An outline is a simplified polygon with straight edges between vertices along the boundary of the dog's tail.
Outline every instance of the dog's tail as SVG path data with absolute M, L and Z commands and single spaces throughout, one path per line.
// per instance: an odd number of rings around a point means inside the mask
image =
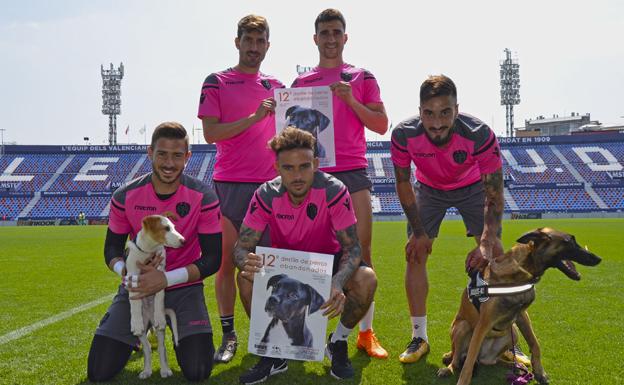
M 171 328 L 174 340 L 174 344 L 177 348 L 178 344 L 178 337 L 177 320 L 175 312 L 171 309 L 167 308 L 165 310 L 165 314 L 169 317 L 171 324 Z

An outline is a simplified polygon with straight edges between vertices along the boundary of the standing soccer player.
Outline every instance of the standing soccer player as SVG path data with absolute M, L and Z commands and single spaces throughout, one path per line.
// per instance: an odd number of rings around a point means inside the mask
M 366 142 L 364 130 L 365 126 L 377 133 L 384 134 L 388 128 L 388 120 L 380 94 L 379 87 L 375 78 L 370 72 L 353 66 L 344 62 L 342 55 L 347 39 L 345 18 L 337 9 L 326 9 L 316 17 L 314 40 L 319 52 L 319 65 L 309 72 L 301 75 L 294 81 L 293 87 L 329 86 L 333 93 L 333 113 L 336 166 L 323 168 L 323 171 L 331 174 L 343 182 L 351 195 L 357 221 L 357 233 L 362 247 L 362 258 L 371 268 L 372 209 L 370 191 L 372 184 L 367 175 Z M 359 349 L 364 349 L 370 357 L 387 358 L 388 354 L 378 341 L 373 331 L 374 302 L 360 323 L 360 331 L 357 345 Z
M 427 332 L 426 302 L 428 291 L 426 264 L 441 223 L 448 208 L 456 207 L 463 219 L 469 235 L 475 238 L 478 246 L 468 254 L 466 269 L 476 269 L 493 257 L 503 253 L 500 237 L 504 204 L 502 165 L 499 145 L 493 131 L 484 123 L 476 118 L 458 111 L 456 86 L 451 79 L 443 75 L 430 77 L 422 83 L 420 90 L 420 116 L 409 118 L 397 125 L 392 133 L 391 155 L 395 170 L 397 194 L 407 218 L 409 238 L 405 249 L 407 265 L 405 277 L 405 284 L 412 325 L 412 338 L 405 351 L 400 355 L 399 360 L 404 363 L 416 362 L 429 351 Z M 416 167 L 415 177 L 418 182 L 413 188 L 410 182 L 410 165 L 412 161 Z M 517 352 L 516 359 L 526 363 L 530 363 L 527 357 Z
M 314 156 L 315 138 L 309 133 L 289 126 L 269 143 L 277 157 L 275 165 L 279 173 L 278 177 L 262 185 L 255 193 L 241 229 L 238 242 L 234 252 L 236 265 L 241 269 L 239 276 L 241 299 L 245 296 L 244 304 L 250 309 L 253 276 L 262 266 L 262 259 L 253 252 L 265 228 L 270 228 L 272 247 L 334 255 L 330 297 L 321 307 L 330 318 L 340 314 L 340 319 L 326 346 L 325 354 L 331 361 L 330 375 L 338 379 L 345 379 L 354 377 L 354 370 L 348 357 L 347 339 L 353 329 L 369 308 L 373 298 L 377 283 L 376 274 L 361 260 L 361 251 L 355 224 L 356 220 L 347 188 L 337 178 L 318 170 L 319 159 Z M 242 384 L 256 384 L 265 380 L 270 376 L 286 371 L 288 367 L 286 360 L 277 358 L 261 357 L 257 364 L 239 377 Z
M 209 75 L 203 83 L 198 114 L 202 122 L 205 140 L 210 143 L 216 143 L 217 151 L 213 177 L 221 205 L 223 240 L 223 251 L 222 264 L 214 282 L 223 333 L 222 343 L 215 354 L 215 362 L 230 362 L 237 350 L 237 339 L 234 327 L 234 307 L 236 292 L 232 251 L 248 205 L 253 193 L 260 184 L 275 177 L 276 173 L 273 167 L 275 156 L 266 144 L 275 134 L 275 122 L 273 116 L 275 105 L 273 94 L 275 88 L 284 88 L 283 84 L 274 78 L 259 72 L 260 66 L 269 48 L 269 25 L 263 16 L 249 15 L 239 20 L 235 45 L 239 52 L 239 62 L 235 67 Z

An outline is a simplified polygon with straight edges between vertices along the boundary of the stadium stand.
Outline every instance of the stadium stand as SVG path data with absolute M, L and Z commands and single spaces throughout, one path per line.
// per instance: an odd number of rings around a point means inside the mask
M 0 218 L 61 219 L 74 218 L 83 210 L 89 219 L 105 219 L 109 200 L 113 191 L 124 183 L 149 171 L 152 167 L 146 155 L 146 146 L 135 145 L 101 146 L 25 146 L 7 145 L 0 159 Z M 581 212 L 620 211 L 624 209 L 624 132 L 610 134 L 578 135 L 526 138 L 500 138 L 506 194 L 505 212 Z M 373 210 L 376 216 L 402 215 L 402 210 L 394 190 L 394 175 L 388 142 L 368 142 L 368 171 L 373 183 Z M 212 185 L 212 175 L 215 159 L 215 148 L 211 145 L 193 145 L 193 154 L 187 165 L 186 172 Z M 449 208 L 447 215 L 457 215 L 456 208 Z

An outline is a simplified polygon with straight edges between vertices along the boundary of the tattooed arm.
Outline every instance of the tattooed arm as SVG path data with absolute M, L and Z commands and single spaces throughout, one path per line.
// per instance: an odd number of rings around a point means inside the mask
M 346 302 L 346 297 L 343 289 L 356 270 L 359 266 L 361 261 L 361 247 L 357 236 L 356 225 L 354 224 L 343 230 L 336 231 L 336 236 L 342 248 L 342 253 L 339 265 L 338 270 L 332 279 L 331 285 L 330 298 L 320 307 L 325 310 L 323 315 L 332 318 L 342 313 Z
M 469 253 L 466 260 L 466 270 L 471 271 L 476 269 L 480 270 L 487 266 L 488 262 L 495 257 L 504 253 L 500 237 L 502 226 L 502 217 L 504 206 L 504 188 L 502 172 L 502 168 L 490 174 L 486 174 L 482 175 L 482 180 L 484 184 L 485 190 L 484 227 L 483 232 L 478 240 L 478 246 Z
M 410 176 L 411 172 L 410 168 L 399 167 L 395 165 L 394 167 L 396 183 L 396 190 L 402 207 L 412 230 L 412 234 L 409 239 L 405 249 L 406 251 L 406 260 L 409 262 L 424 263 L 428 254 L 430 254 L 432 249 L 432 242 L 426 233 L 424 227 L 421 222 L 415 193 L 410 182 Z
M 503 252 L 500 240 L 500 236 L 502 228 L 502 219 L 504 207 L 504 185 L 503 181 L 502 168 L 490 174 L 484 174 L 482 177 L 485 187 L 485 191 L 486 195 L 485 199 L 484 218 L 484 229 L 480 242 L 481 250 L 485 258 L 490 259 L 498 255 Z
M 242 224 L 239 234 L 239 237 L 233 253 L 235 265 L 241 270 L 241 276 L 249 280 L 253 280 L 253 274 L 259 271 L 262 266 L 262 261 L 260 257 L 254 253 L 254 251 L 262 235 L 262 232 L 254 230 Z

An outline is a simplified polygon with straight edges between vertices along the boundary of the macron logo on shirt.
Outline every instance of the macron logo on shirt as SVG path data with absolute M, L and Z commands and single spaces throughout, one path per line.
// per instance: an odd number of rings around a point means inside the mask
M 241 81 L 227 81 L 225 82 L 228 86 L 229 85 L 244 84 L 246 82 L 243 80 L 239 80 Z
M 294 220 L 294 215 L 292 214 L 278 214 L 280 213 L 276 214 L 276 218 L 282 220 Z
M 313 79 L 304 80 L 304 84 L 312 83 L 315 82 L 323 80 L 323 79 L 322 75 L 321 77 L 311 78 Z
M 149 206 L 135 205 L 134 208 L 135 210 L 142 211 L 157 211 L 156 207 Z

